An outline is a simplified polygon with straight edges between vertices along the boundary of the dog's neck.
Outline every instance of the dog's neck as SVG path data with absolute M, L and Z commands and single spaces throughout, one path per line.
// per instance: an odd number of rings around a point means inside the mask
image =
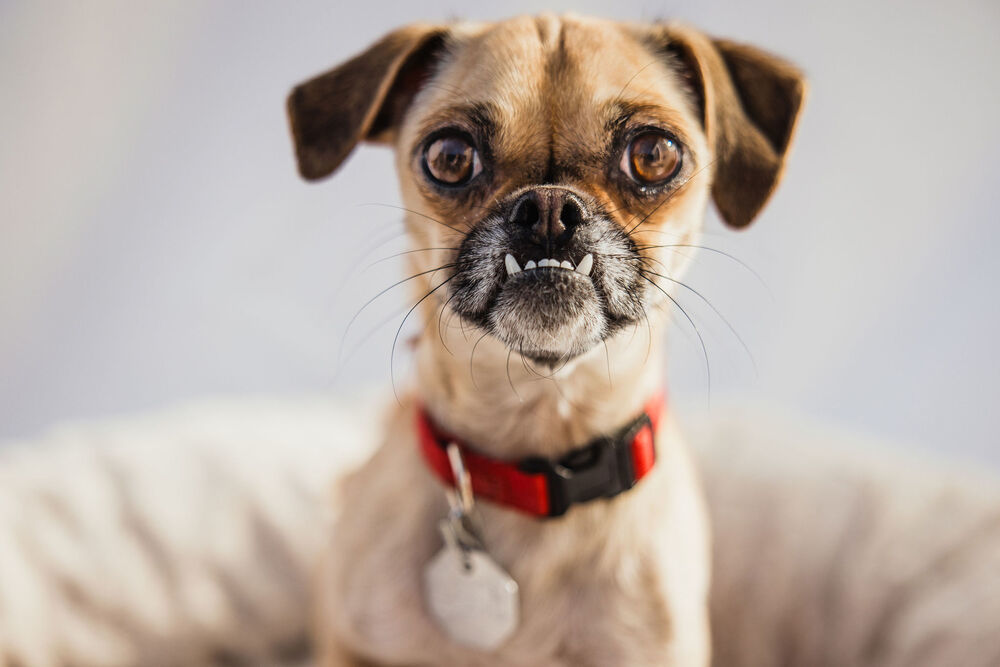
M 650 322 L 634 329 L 629 328 L 608 339 L 606 343 L 569 362 L 552 367 L 538 366 L 510 351 L 494 338 L 461 326 L 456 322 L 440 329 L 428 326 L 416 345 L 416 390 L 418 400 L 442 427 L 482 453 L 501 459 L 515 459 L 530 456 L 556 457 L 595 438 L 614 431 L 636 417 L 649 397 L 663 386 L 663 366 L 660 317 L 650 313 Z

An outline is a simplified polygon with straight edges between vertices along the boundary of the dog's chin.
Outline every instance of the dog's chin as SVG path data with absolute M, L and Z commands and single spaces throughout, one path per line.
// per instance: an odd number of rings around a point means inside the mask
M 490 332 L 510 349 L 535 362 L 551 364 L 567 361 L 584 353 L 601 343 L 607 332 L 608 326 L 601 299 L 590 278 L 571 271 L 555 268 L 541 268 L 512 276 L 503 284 L 486 318 Z

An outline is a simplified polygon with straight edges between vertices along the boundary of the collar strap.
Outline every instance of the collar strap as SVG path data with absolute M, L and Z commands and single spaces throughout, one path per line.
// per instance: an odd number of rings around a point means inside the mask
M 446 449 L 451 442 L 457 445 L 470 478 L 474 495 L 529 514 L 545 517 L 562 516 L 572 505 L 602 498 L 610 498 L 629 490 L 653 468 L 656 456 L 654 439 L 657 425 L 665 404 L 663 395 L 657 394 L 647 402 L 642 413 L 615 435 L 600 437 L 556 460 L 539 457 L 532 457 L 516 461 L 505 461 L 488 457 L 469 448 L 462 442 L 437 429 L 424 409 L 417 409 L 417 431 L 420 449 L 429 467 L 444 484 L 454 487 L 455 480 Z

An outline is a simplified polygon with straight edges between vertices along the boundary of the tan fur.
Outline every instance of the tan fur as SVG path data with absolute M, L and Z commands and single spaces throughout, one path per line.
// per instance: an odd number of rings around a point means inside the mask
M 375 457 L 343 483 L 339 504 L 346 508 L 331 534 L 319 584 L 317 633 L 326 665 L 386 664 L 582 666 L 627 665 L 705 666 L 710 661 L 707 616 L 708 546 L 700 491 L 684 445 L 669 416 L 658 434 L 659 465 L 635 489 L 617 498 L 574 508 L 562 519 L 543 521 L 481 502 L 483 537 L 489 551 L 520 583 L 522 621 L 515 634 L 493 653 L 475 652 L 450 642 L 426 612 L 421 586 L 422 568 L 442 545 L 435 525 L 447 512 L 443 490 L 418 455 L 413 426 L 416 406 L 423 405 L 446 429 L 495 457 L 556 456 L 628 422 L 661 383 L 661 336 L 669 310 L 666 296 L 652 299 L 644 323 L 627 329 L 561 367 L 536 367 L 500 342 L 448 319 L 445 298 L 426 298 L 418 309 L 425 325 L 416 342 L 417 381 L 392 416 L 388 435 Z M 441 288 L 453 247 L 493 203 L 513 192 L 551 178 L 600 202 L 640 246 L 696 242 L 715 173 L 745 173 L 749 180 L 726 176 L 723 213 L 735 226 L 748 223 L 775 186 L 800 99 L 787 107 L 784 142 L 763 140 L 753 113 L 743 111 L 719 54 L 708 39 L 689 29 L 628 26 L 600 20 L 546 15 L 487 25 L 430 26 L 398 30 L 352 61 L 295 89 L 289 105 L 302 173 L 311 179 L 332 172 L 343 158 L 345 145 L 372 134 L 394 143 L 408 227 L 415 248 L 443 248 L 410 254 L 418 298 Z M 669 199 L 651 203 L 618 186 L 603 150 L 617 103 L 642 108 L 635 118 L 668 126 L 690 151 L 681 185 Z M 472 109 L 486 105 L 501 122 L 491 150 L 495 184 L 460 198 L 440 193 L 422 177 L 416 146 L 440 124 L 474 124 Z M 679 276 L 685 261 L 683 254 L 651 247 L 641 252 L 666 275 Z M 335 94 L 353 82 L 368 94 L 341 111 Z M 303 126 L 331 127 L 333 134 L 309 140 Z M 373 118 L 399 119 L 376 131 Z M 768 80 L 768 57 L 762 55 L 761 78 Z M 678 72 L 694 66 L 694 84 Z M 668 295 L 672 283 L 654 285 Z M 752 170 L 754 159 L 768 167 Z

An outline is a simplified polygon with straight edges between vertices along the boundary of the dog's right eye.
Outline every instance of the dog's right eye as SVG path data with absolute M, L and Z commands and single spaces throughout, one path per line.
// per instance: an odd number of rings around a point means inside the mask
M 478 152 L 468 139 L 458 134 L 449 134 L 437 138 L 427 144 L 424 151 L 423 162 L 425 171 L 431 179 L 439 184 L 447 186 L 459 186 L 469 182 L 483 170 Z

